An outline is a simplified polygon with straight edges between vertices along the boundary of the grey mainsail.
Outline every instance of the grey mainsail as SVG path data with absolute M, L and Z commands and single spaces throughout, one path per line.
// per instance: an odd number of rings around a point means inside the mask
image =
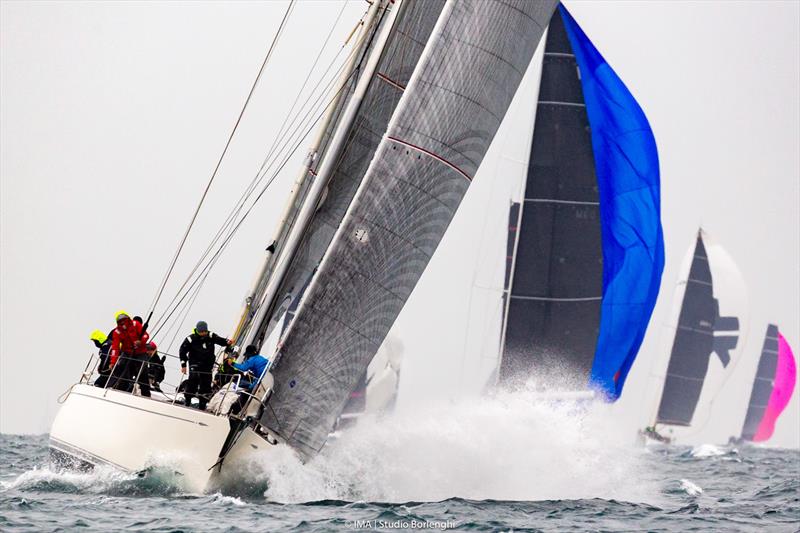
M 343 151 L 338 157 L 336 168 L 327 185 L 327 191 L 304 235 L 286 274 L 276 294 L 278 304 L 270 314 L 270 320 L 260 325 L 256 343 L 261 342 L 280 321 L 289 306 L 296 305 L 329 245 L 373 157 L 384 132 L 416 65 L 444 4 L 444 0 L 411 1 L 400 3 L 400 11 L 391 36 L 383 50 L 379 63 L 349 134 Z
M 720 317 L 719 312 L 719 302 L 714 297 L 711 269 L 701 231 L 697 238 L 669 362 L 661 400 L 655 423 L 682 426 L 690 426 L 704 385 L 712 354 L 716 353 L 725 368 L 730 362 L 730 350 L 737 345 L 737 337 L 733 335 L 715 336 L 715 332 L 731 332 L 739 329 L 738 319 L 734 317 Z
M 778 337 L 779 331 L 776 325 L 770 324 L 767 329 L 757 370 L 752 389 L 744 424 L 742 429 L 741 438 L 747 440 L 753 440 L 759 427 L 772 394 L 778 361 Z
M 347 398 L 390 329 L 438 245 L 493 138 L 554 9 L 556 1 L 473 1 L 447 2 L 365 176 L 301 304 L 285 339 L 274 370 L 275 392 L 261 421 L 303 454 L 310 455 L 320 450 Z
M 513 260 L 515 265 L 508 298 L 499 382 L 506 385 L 518 384 L 534 374 L 551 384 L 577 390 L 584 388 L 593 362 L 600 321 L 603 273 L 599 195 L 589 122 L 577 63 L 560 13 L 555 12 L 549 24 L 543 60 L 535 126 L 530 156 L 518 238 Z

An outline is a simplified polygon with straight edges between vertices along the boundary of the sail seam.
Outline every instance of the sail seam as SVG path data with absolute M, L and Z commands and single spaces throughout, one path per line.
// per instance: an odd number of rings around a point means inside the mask
M 405 91 L 406 87 L 385 75 L 379 72 L 377 75 L 378 78 L 384 81 L 390 85 L 402 91 Z
M 376 227 L 383 230 L 397 239 L 411 247 L 429 259 L 432 257 L 430 253 L 421 248 L 411 241 L 379 223 L 373 219 L 362 216 L 362 220 L 369 222 Z M 390 293 L 400 298 L 400 297 L 390 290 L 385 289 Z M 366 278 L 372 280 L 367 275 Z M 380 283 L 379 286 L 383 287 Z M 434 198 L 435 200 L 439 200 Z
M 341 324 L 345 328 L 349 330 L 357 335 L 361 337 L 368 342 L 374 345 L 376 344 L 375 341 L 354 327 L 343 321 L 334 316 L 320 307 L 312 303 L 312 308 L 328 317 L 335 322 Z M 362 274 L 361 275 L 366 278 L 371 279 Z
M 594 297 L 563 298 L 549 297 L 526 296 L 522 295 L 517 295 L 511 294 L 511 299 L 521 299 L 528 300 L 545 301 L 568 302 L 597 301 L 602 300 L 602 296 Z
M 537 103 L 540 105 L 554 105 L 558 106 L 559 105 L 575 107 L 581 107 L 585 108 L 585 103 L 565 102 L 561 101 L 541 100 Z
M 700 330 L 700 329 L 693 328 L 688 326 L 678 325 L 678 329 L 680 329 L 694 332 L 711 336 L 713 336 L 713 331 Z
M 696 283 L 708 286 L 712 286 L 713 288 L 713 284 L 710 282 L 708 282 L 696 279 L 689 278 L 687 281 Z
M 682 379 L 695 381 L 699 381 L 703 382 L 705 378 L 700 378 L 681 375 L 680 374 L 668 373 L 667 376 Z
M 387 136 L 387 139 L 421 152 L 437 160 L 459 173 L 466 179 L 471 182 L 472 178 L 457 166 L 440 156 L 426 149 L 416 145 L 391 136 Z
M 541 203 L 552 203 L 572 205 L 578 205 L 599 206 L 600 202 L 578 201 L 563 200 L 540 198 L 525 198 L 524 201 L 526 202 Z

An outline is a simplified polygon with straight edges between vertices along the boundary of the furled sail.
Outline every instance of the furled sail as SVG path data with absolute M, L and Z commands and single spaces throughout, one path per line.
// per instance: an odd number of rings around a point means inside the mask
M 447 2 L 397 107 L 366 174 L 286 334 L 274 372 L 276 389 L 262 421 L 303 454 L 312 455 L 323 446 L 329 430 L 414 288 L 443 235 L 496 132 L 555 6 L 555 1 L 467 1 Z
M 740 338 L 740 322 L 743 312 L 744 288 L 740 273 L 726 252 L 719 246 L 709 242 L 708 236 L 700 230 L 690 256 L 683 266 L 676 302 L 680 301 L 677 323 L 673 324 L 674 334 L 661 397 L 656 417 L 656 423 L 674 426 L 692 426 L 698 405 L 708 406 L 715 391 L 721 385 L 722 377 L 728 373 L 737 350 L 744 344 Z M 722 316 L 721 308 L 724 304 L 737 311 L 737 316 Z M 713 374 L 716 385 L 709 386 L 709 377 Z M 705 392 L 708 401 L 700 400 Z
M 392 116 L 444 5 L 444 0 L 402 1 L 392 33 L 383 49 L 378 65 L 346 141 L 344 150 L 336 156 L 338 160 L 334 171 L 328 183 L 326 193 L 305 232 L 297 251 L 277 292 L 279 303 L 272 312 L 269 320 L 260 325 L 259 342 L 278 324 L 290 305 L 296 306 L 329 245 L 351 202 Z
M 769 324 L 767 330 L 752 389 L 747 412 L 741 435 L 742 439 L 758 442 L 766 441 L 772 436 L 777 419 L 788 404 L 794 390 L 797 369 L 795 359 L 790 347 L 776 325 Z
M 599 390 L 608 399 L 617 399 L 643 339 L 657 296 L 664 262 L 663 236 L 660 220 L 660 191 L 658 157 L 654 135 L 638 103 L 564 7 L 560 5 L 548 28 L 531 151 L 518 237 L 509 233 L 509 245 L 517 241 L 506 271 L 508 295 L 499 378 L 500 384 L 514 384 L 533 376 L 559 382 L 558 388 Z

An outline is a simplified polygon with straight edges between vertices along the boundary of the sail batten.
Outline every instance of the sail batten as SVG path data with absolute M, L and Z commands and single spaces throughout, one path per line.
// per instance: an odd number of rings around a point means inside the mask
M 499 377 L 500 384 L 516 386 L 533 377 L 548 388 L 599 390 L 606 399 L 617 399 L 641 343 L 654 306 L 663 267 L 663 238 L 661 234 L 658 160 L 653 133 L 637 102 L 562 5 L 549 23 L 520 226 L 514 249 L 514 273 L 506 306 Z
M 474 176 L 512 98 L 555 5 L 555 1 L 474 1 L 448 2 L 443 9 L 365 175 L 305 295 L 286 337 L 275 370 L 275 393 L 263 421 L 306 456 L 318 451 L 367 365 L 377 351 L 435 251 L 470 183 L 464 176 Z M 433 155 L 429 157 L 406 145 L 416 146 Z
M 687 252 L 678 282 L 669 332 L 672 338 L 665 370 L 663 374 L 663 384 L 653 423 L 672 426 L 673 438 L 681 438 L 689 432 L 700 432 L 711 419 L 713 399 L 734 365 L 730 363 L 736 360 L 744 342 L 743 336 L 746 322 L 746 293 L 741 275 L 731 257 L 701 229 L 697 234 L 693 245 Z M 732 311 L 735 315 L 727 316 Z

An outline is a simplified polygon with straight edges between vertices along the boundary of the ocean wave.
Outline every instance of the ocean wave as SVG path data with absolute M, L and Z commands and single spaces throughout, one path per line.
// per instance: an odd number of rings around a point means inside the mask
M 51 464 L 26 471 L 9 481 L 0 481 L 0 491 L 53 492 L 123 496 L 170 496 L 183 493 L 180 476 L 168 468 L 152 468 L 140 473 L 127 473 L 111 467 L 99 466 L 87 472 L 75 471 L 56 467 Z
M 699 486 L 691 481 L 687 479 L 680 479 L 680 487 L 684 492 L 690 496 L 698 496 L 703 493 L 703 489 Z

